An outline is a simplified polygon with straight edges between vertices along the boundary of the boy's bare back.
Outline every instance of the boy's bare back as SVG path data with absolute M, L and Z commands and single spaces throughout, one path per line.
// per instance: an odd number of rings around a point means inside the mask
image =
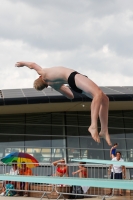
M 60 82 L 60 81 L 64 83 L 64 84 L 67 83 L 67 82 L 69 75 L 75 70 L 63 67 L 53 67 L 51 68 L 42 68 L 42 74 L 41 72 L 42 78 L 45 80 L 43 81 L 50 82 L 48 81 L 53 82 Z

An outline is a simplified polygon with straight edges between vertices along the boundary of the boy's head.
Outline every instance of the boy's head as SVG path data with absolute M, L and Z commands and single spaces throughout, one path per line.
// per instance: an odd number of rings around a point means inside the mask
M 35 80 L 33 85 L 36 90 L 43 90 L 43 89 L 48 87 L 48 85 L 42 78 L 42 76 L 41 76 Z

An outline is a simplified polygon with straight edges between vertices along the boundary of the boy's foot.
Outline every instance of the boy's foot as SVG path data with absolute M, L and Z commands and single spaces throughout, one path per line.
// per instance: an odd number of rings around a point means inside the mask
M 100 131 L 99 136 L 104 138 L 110 147 L 112 145 L 109 134 L 107 133 L 109 132 L 101 132 Z
M 97 128 L 95 127 L 90 126 L 88 129 L 88 130 L 91 134 L 92 138 L 97 142 L 100 143 L 100 138 L 99 137 Z

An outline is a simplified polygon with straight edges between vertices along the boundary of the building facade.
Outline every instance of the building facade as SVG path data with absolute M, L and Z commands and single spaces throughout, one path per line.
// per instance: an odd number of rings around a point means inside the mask
M 38 92 L 33 89 L 13 90 L 3 90 L 0 92 L 1 96 L 0 101 L 0 156 L 1 158 L 11 152 L 18 151 L 23 151 L 31 154 L 37 158 L 39 162 L 48 163 L 58 159 L 65 158 L 69 162 L 74 158 L 110 159 L 110 148 L 104 139 L 102 139 L 100 144 L 96 143 L 91 137 L 88 131 L 88 128 L 91 122 L 90 113 L 90 107 L 91 99 L 82 95 L 75 94 L 75 99 L 72 101 L 65 98 L 64 96 L 53 90 L 48 88 L 46 91 Z M 109 88 L 102 88 L 103 90 L 108 96 L 110 100 L 109 119 L 109 123 L 108 125 L 112 143 L 118 143 L 118 151 L 121 151 L 123 159 L 127 161 L 133 161 L 133 91 L 133 87 L 123 88 L 124 93 L 121 92 L 121 88 L 115 88 L 114 86 L 113 90 Z M 99 131 L 100 129 L 100 123 L 98 122 Z

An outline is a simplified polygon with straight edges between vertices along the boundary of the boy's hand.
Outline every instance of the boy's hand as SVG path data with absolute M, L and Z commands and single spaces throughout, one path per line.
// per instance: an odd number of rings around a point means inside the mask
M 15 65 L 15 67 L 21 67 L 25 66 L 23 62 L 17 62 Z

